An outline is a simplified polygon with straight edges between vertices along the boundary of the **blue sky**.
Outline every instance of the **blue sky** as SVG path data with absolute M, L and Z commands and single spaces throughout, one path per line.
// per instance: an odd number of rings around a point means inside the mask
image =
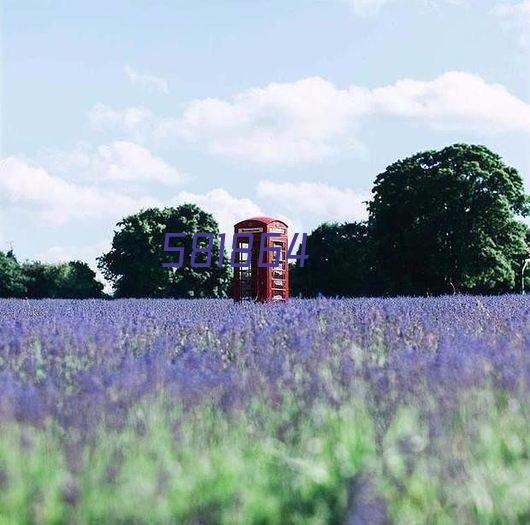
M 4 0 L 2 18 L 0 217 L 0 250 L 12 244 L 20 257 L 54 260 L 78 258 L 90 263 L 108 247 L 116 220 L 145 206 L 195 202 L 216 215 L 224 232 L 240 219 L 260 212 L 286 218 L 295 231 L 307 231 L 325 220 L 353 220 L 365 217 L 364 204 L 375 176 L 391 162 L 418 151 L 459 142 L 484 143 L 520 170 L 530 188 L 530 0 L 377 0 L 152 2 L 46 1 Z

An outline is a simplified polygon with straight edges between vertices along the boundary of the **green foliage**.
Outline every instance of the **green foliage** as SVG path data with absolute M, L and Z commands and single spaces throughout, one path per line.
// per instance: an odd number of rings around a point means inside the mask
M 226 295 L 230 280 L 230 271 L 225 263 L 221 269 L 216 264 L 220 251 L 217 223 L 211 215 L 192 204 L 184 204 L 176 208 L 148 209 L 124 219 L 118 223 L 114 236 L 111 250 L 99 258 L 99 266 L 106 278 L 114 284 L 117 297 L 222 297 Z M 189 256 L 191 252 L 192 235 L 198 232 L 210 232 L 214 234 L 212 265 L 206 268 L 192 268 Z M 161 267 L 163 262 L 171 261 L 174 254 L 164 252 L 164 235 L 167 232 L 187 234 L 185 239 L 179 239 L 178 245 L 184 246 L 186 253 L 183 267 L 173 270 Z
M 0 441 L 0 523 L 4 524 L 64 523 L 65 511 L 65 504 L 62 494 L 63 485 L 68 479 L 65 473 L 62 454 L 58 446 L 57 435 L 52 431 L 42 432 L 35 428 L 14 426 L 2 429 Z
M 390 514 L 398 524 L 421 523 L 451 524 L 456 523 L 527 523 L 530 516 L 530 489 L 527 482 L 530 471 L 530 441 L 527 430 L 528 406 L 522 406 L 514 400 L 510 410 L 490 392 L 482 392 L 456 407 L 453 419 L 444 421 L 436 434 L 429 433 L 429 427 L 412 407 L 403 407 L 398 410 L 383 440 L 380 467 L 381 476 L 379 486 L 389 504 Z
M 45 298 L 57 298 L 58 285 L 63 273 L 63 269 L 58 265 L 53 265 L 36 261 L 23 264 L 23 269 L 28 281 L 27 292 L 27 297 L 36 299 Z
M 196 410 L 183 421 L 180 409 L 157 404 L 139 407 L 125 429 L 103 431 L 90 443 L 79 444 L 73 436 L 62 437 L 51 427 L 42 431 L 14 426 L 0 437 L 0 469 L 4 480 L 0 498 L 0 516 L 21 523 L 31 523 L 35 512 L 40 512 L 41 522 L 113 523 L 339 523 L 347 507 L 348 481 L 373 464 L 375 449 L 369 419 L 360 405 L 338 410 L 318 405 L 304 415 L 289 436 L 282 436 L 282 427 L 293 422 L 277 414 L 264 404 L 255 404 L 253 418 L 241 413 L 227 415 L 206 406 Z M 63 453 L 63 449 L 76 451 L 76 458 Z
M 98 298 L 103 297 L 103 286 L 100 282 L 96 280 L 96 274 L 86 263 L 79 261 L 71 261 L 63 265 L 65 268 L 65 277 L 60 284 L 59 292 L 61 298 L 80 298 Z
M 361 296 L 370 294 L 369 272 L 369 252 L 368 229 L 365 223 L 326 223 L 319 225 L 307 238 L 307 252 L 310 256 L 302 269 L 298 264 L 291 270 L 292 288 L 293 295 L 301 295 L 305 297 L 314 297 L 320 294 L 327 296 Z
M 22 269 L 11 249 L 7 254 L 0 251 L 0 297 L 24 297 L 26 293 L 26 279 Z
M 103 285 L 97 281 L 95 273 L 86 263 L 78 261 L 72 261 L 67 263 L 47 264 L 39 262 L 32 262 L 23 264 L 23 270 L 26 277 L 27 285 L 26 297 L 31 298 L 57 298 L 72 299 L 99 298 L 103 297 Z
M 453 291 L 484 292 L 497 292 L 513 290 L 518 279 L 522 257 L 526 249 L 525 238 L 526 227 L 517 221 L 515 217 L 527 215 L 529 208 L 521 177 L 515 169 L 505 165 L 500 157 L 483 146 L 457 144 L 438 151 L 427 151 L 394 163 L 376 178 L 370 210 L 369 227 L 375 250 L 374 255 L 382 292 L 393 294 L 449 293 Z
M 103 298 L 103 285 L 96 280 L 96 275 L 85 262 L 73 261 L 57 264 L 47 264 L 39 262 L 27 262 L 20 266 L 12 251 L 5 254 L 0 251 L 0 297 L 54 298 L 74 299 L 93 298 Z
M 484 392 L 460 404 L 436 434 L 429 431 L 429 423 L 411 406 L 400 407 L 379 439 L 375 439 L 378 426 L 376 416 L 370 416 L 361 398 L 339 409 L 317 403 L 303 411 L 289 400 L 279 408 L 255 401 L 252 411 L 226 414 L 206 405 L 187 413 L 160 400 L 137 408 L 125 427 L 101 429 L 92 441 L 80 442 L 76 435 L 64 435 L 51 425 L 40 430 L 15 423 L 7 425 L 0 436 L 0 518 L 7 523 L 154 523 L 240 523 L 261 524 L 341 523 L 352 508 L 352 496 L 360 498 L 370 482 L 392 524 L 499 523 L 526 523 L 530 515 L 528 486 L 530 443 L 527 430 L 528 407 L 512 403 L 509 409 L 496 397 Z

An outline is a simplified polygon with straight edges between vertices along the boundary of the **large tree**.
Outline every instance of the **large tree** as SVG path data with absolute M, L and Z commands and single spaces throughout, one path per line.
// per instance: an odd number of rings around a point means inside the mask
M 427 151 L 394 163 L 376 178 L 372 200 L 369 206 L 369 227 L 375 250 L 375 261 L 383 291 L 393 294 L 447 293 L 453 291 L 482 292 L 500 292 L 514 289 L 522 255 L 525 251 L 525 227 L 516 218 L 526 215 L 529 209 L 521 177 L 515 169 L 506 165 L 499 156 L 483 146 L 457 144 L 438 151 Z
M 319 226 L 308 236 L 306 249 L 309 259 L 305 261 L 304 267 L 300 267 L 298 263 L 292 269 L 291 274 L 293 295 L 301 295 L 305 297 L 313 297 L 318 295 L 333 296 L 361 296 L 370 294 L 369 262 L 369 253 L 368 230 L 365 223 L 324 223 Z
M 230 281 L 230 271 L 225 263 L 220 269 L 217 263 L 220 253 L 218 224 L 212 216 L 195 205 L 185 204 L 175 208 L 171 207 L 162 209 L 152 208 L 127 217 L 118 223 L 114 236 L 111 250 L 99 258 L 99 266 L 106 278 L 114 284 L 116 297 L 222 297 L 226 295 Z M 211 232 L 214 236 L 212 264 L 205 268 L 192 268 L 190 257 L 193 233 Z M 185 255 L 183 267 L 176 269 L 163 268 L 161 263 L 175 260 L 175 253 L 164 253 L 164 241 L 165 233 L 183 233 L 187 236 L 171 243 L 184 247 Z
M 24 297 L 26 294 L 26 278 L 21 267 L 12 251 L 11 250 L 6 253 L 0 251 L 0 297 Z

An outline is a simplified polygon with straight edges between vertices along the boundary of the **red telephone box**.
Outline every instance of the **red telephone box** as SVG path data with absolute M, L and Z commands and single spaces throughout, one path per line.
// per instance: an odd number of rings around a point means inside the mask
M 237 238 L 237 251 L 234 258 L 236 264 L 245 265 L 246 267 L 234 267 L 233 286 L 233 298 L 237 301 L 245 300 L 270 301 L 287 300 L 289 296 L 289 276 L 287 259 L 288 247 L 288 226 L 282 221 L 269 217 L 255 217 L 237 223 L 234 227 L 234 234 L 245 234 Z M 262 241 L 262 235 L 266 233 L 273 234 Z M 279 256 L 278 265 L 275 264 L 276 252 Z M 264 268 L 263 263 L 272 265 Z M 262 266 L 258 265 L 261 260 Z M 251 241 L 252 246 L 248 247 Z

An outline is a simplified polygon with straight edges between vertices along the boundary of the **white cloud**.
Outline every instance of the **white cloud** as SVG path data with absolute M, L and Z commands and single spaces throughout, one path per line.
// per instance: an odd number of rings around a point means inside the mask
M 530 41 L 529 33 L 530 29 L 530 0 L 525 0 L 515 3 L 505 3 L 499 4 L 493 9 L 493 13 L 500 19 L 507 30 L 514 31 L 514 29 L 519 36 L 519 42 L 522 48 L 528 48 Z
M 166 185 L 180 184 L 185 178 L 177 169 L 153 154 L 149 149 L 130 141 L 115 141 L 109 144 L 105 144 L 95 147 L 87 143 L 79 143 L 74 150 L 66 152 L 47 152 L 40 160 L 48 166 L 53 172 L 75 174 L 77 178 L 81 177 L 92 182 L 100 181 L 121 183 L 132 182 L 138 183 L 157 182 Z
M 530 105 L 514 96 L 502 84 L 489 84 L 477 75 L 455 71 L 446 73 L 431 81 L 401 80 L 390 86 L 374 89 L 371 94 L 374 111 L 382 115 L 414 119 L 422 121 L 436 128 L 463 130 L 472 130 L 480 133 L 487 132 L 530 132 Z
M 219 232 L 227 234 L 225 243 L 227 254 L 230 254 L 233 237 L 234 225 L 241 220 L 253 217 L 270 215 L 286 222 L 289 226 L 291 234 L 295 232 L 303 232 L 302 221 L 294 215 L 286 215 L 282 212 L 277 200 L 273 199 L 264 199 L 262 206 L 250 199 L 235 197 L 225 190 L 219 188 L 200 194 L 185 192 L 180 192 L 170 201 L 170 205 L 174 206 L 185 203 L 193 203 L 212 214 L 219 225 Z M 303 226 L 313 225 L 312 220 Z M 297 245 L 302 240 L 298 239 Z
M 363 220 L 367 219 L 367 211 L 365 201 L 369 200 L 369 194 L 346 188 L 338 188 L 321 182 L 299 182 L 295 183 L 283 182 L 276 182 L 265 180 L 259 182 L 257 189 L 258 196 L 262 199 L 275 204 L 276 208 L 285 209 L 289 214 L 307 219 L 303 222 L 310 222 L 312 226 L 323 221 L 340 221 Z
M 249 158 L 254 161 L 268 163 L 293 163 L 320 159 L 336 151 L 340 147 L 359 147 L 353 133 L 347 136 L 356 126 L 356 117 L 366 112 L 366 89 L 353 87 L 349 90 L 338 90 L 329 81 L 316 77 L 285 84 L 272 83 L 262 88 L 254 88 L 234 96 L 231 100 L 211 99 L 196 100 L 189 103 L 180 117 L 172 118 L 158 118 L 145 108 L 128 108 L 117 110 L 98 104 L 90 111 L 89 116 L 92 125 L 100 129 L 112 127 L 132 136 L 144 138 L 149 135 L 152 140 L 176 138 L 190 142 L 205 144 L 210 153 L 235 157 Z
M 138 85 L 145 88 L 150 91 L 163 93 L 164 94 L 169 94 L 169 88 L 166 80 L 149 72 L 140 72 L 127 64 L 124 68 L 125 73 L 130 81 L 133 85 Z
M 109 223 L 109 233 L 113 222 L 129 214 L 151 206 L 161 207 L 192 203 L 213 214 L 220 225 L 221 232 L 230 233 L 235 223 L 244 218 L 264 214 L 259 205 L 247 198 L 238 198 L 223 189 L 217 188 L 204 193 L 194 193 L 185 191 L 169 194 L 165 199 L 156 199 L 149 196 L 132 197 L 121 191 L 100 186 L 74 183 L 56 175 L 52 175 L 44 168 L 34 166 L 24 160 L 14 157 L 9 157 L 0 161 L 0 203 L 5 210 L 14 209 L 25 211 L 32 219 L 43 220 L 51 224 L 64 224 L 73 220 L 85 220 L 102 219 Z M 49 254 L 55 261 L 65 254 L 70 258 L 71 252 L 67 252 L 68 247 L 55 247 Z
M 115 110 L 103 104 L 98 103 L 89 110 L 88 115 L 90 125 L 97 130 L 102 130 L 108 128 L 115 128 L 128 133 L 137 132 L 141 127 L 149 125 L 153 117 L 152 111 L 142 106 L 136 107 L 129 107 L 123 110 Z
M 452 71 L 428 81 L 408 79 L 400 80 L 393 84 L 372 89 L 354 85 L 342 90 L 319 76 L 290 83 L 273 83 L 261 88 L 255 88 L 239 93 L 228 99 L 203 99 L 190 102 L 178 118 L 157 118 L 145 110 L 141 112 L 144 117 L 137 119 L 136 129 L 148 130 L 152 140 L 178 139 L 196 143 L 213 154 L 272 164 L 289 164 L 317 161 L 331 155 L 349 150 L 360 150 L 362 146 L 360 132 L 367 119 L 377 116 L 414 120 L 433 128 L 459 131 L 470 130 L 480 134 L 512 132 L 530 132 L 530 104 L 514 96 L 502 84 L 488 83 L 479 76 L 464 72 Z M 99 120 L 115 121 L 124 132 L 135 119 L 127 118 L 131 114 L 138 114 L 138 108 L 129 108 L 121 111 L 105 110 L 111 117 Z
M 353 136 L 357 118 L 368 110 L 368 90 L 354 86 L 346 90 L 337 89 L 333 84 L 319 77 L 313 77 L 290 83 L 273 83 L 261 88 L 255 88 L 236 95 L 229 101 L 217 99 L 196 100 L 188 104 L 181 118 L 176 124 L 181 135 L 187 140 L 205 143 L 212 153 L 247 158 L 260 162 L 271 162 L 290 163 L 320 159 L 332 153 L 339 147 L 347 147 L 348 142 L 357 143 Z
M 182 177 L 176 169 L 154 155 L 146 148 L 137 144 L 125 141 L 117 141 L 107 145 L 98 146 L 95 161 L 96 169 L 101 166 L 101 170 L 105 177 L 113 180 L 126 181 L 146 181 L 155 180 L 167 184 L 173 184 L 181 182 Z
M 109 236 L 113 223 L 127 215 L 148 207 L 176 206 L 185 203 L 193 203 L 213 214 L 220 225 L 220 231 L 230 234 L 235 223 L 244 218 L 264 214 L 259 206 L 250 199 L 236 197 L 222 189 L 214 189 L 202 194 L 181 191 L 162 200 L 146 196 L 138 198 L 133 198 L 121 192 L 94 186 L 77 184 L 51 174 L 41 167 L 35 167 L 15 157 L 8 157 L 0 162 L 0 203 L 5 210 L 16 209 L 24 211 L 31 220 L 44 221 L 49 224 L 59 225 L 75 220 L 87 220 L 102 219 L 109 224 Z M 54 260 L 61 260 L 75 258 L 75 253 L 81 253 L 76 257 L 86 261 L 94 250 L 99 252 L 100 244 L 95 250 L 83 249 L 79 251 L 77 247 L 61 246 L 52 247 L 46 252 L 46 256 Z
M 74 219 L 100 218 L 104 217 L 112 221 L 142 208 L 158 204 L 155 200 L 148 197 L 134 198 L 127 196 L 115 191 L 102 189 L 91 185 L 79 185 L 49 174 L 45 169 L 31 166 L 25 162 L 14 157 L 9 157 L 0 161 L 0 202 L 5 206 L 24 210 L 33 218 L 36 214 L 38 218 L 53 224 L 62 224 Z
M 171 199 L 170 205 L 177 205 L 185 203 L 192 203 L 197 205 L 206 211 L 212 214 L 219 224 L 220 233 L 226 233 L 230 235 L 233 231 L 234 224 L 241 220 L 254 216 L 265 215 L 258 205 L 251 200 L 246 198 L 240 198 L 233 196 L 224 189 L 217 188 L 202 194 L 192 193 L 184 191 L 178 193 L 175 197 Z

